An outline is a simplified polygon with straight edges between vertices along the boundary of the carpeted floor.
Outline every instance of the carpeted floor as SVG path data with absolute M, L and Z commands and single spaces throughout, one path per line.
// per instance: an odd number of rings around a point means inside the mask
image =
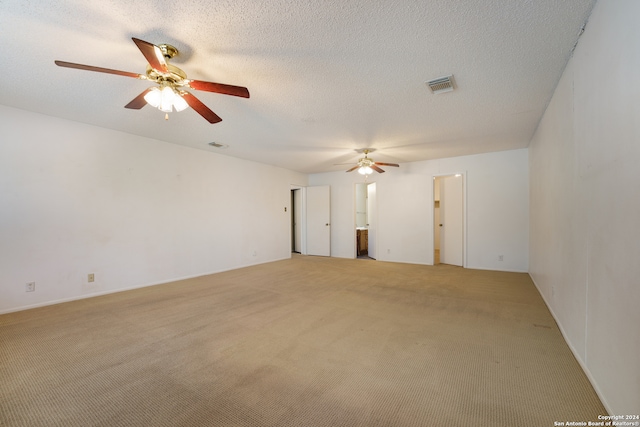
M 0 316 L 0 426 L 487 426 L 553 426 L 555 421 L 593 421 L 606 412 L 572 354 L 527 274 L 471 270 L 444 265 L 426 266 L 293 255 L 291 259 L 198 278 Z

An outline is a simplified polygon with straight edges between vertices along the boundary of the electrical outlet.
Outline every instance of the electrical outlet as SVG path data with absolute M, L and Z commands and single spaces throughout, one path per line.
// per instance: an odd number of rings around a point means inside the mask
M 257 256 L 257 251 L 254 250 L 252 255 L 255 257 Z
M 94 282 L 95 280 L 95 275 L 94 273 L 90 273 L 89 275 L 88 273 L 88 282 Z
M 35 282 L 28 282 L 30 283 L 26 283 L 25 287 L 25 291 L 28 292 L 34 292 L 35 290 Z
M 391 249 L 387 249 L 387 253 L 390 254 L 391 253 Z
M 504 256 L 503 255 L 499 255 L 498 257 L 498 261 L 502 261 L 504 260 Z

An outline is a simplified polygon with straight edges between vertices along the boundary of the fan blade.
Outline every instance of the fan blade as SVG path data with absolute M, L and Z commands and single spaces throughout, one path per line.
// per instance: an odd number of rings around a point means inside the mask
M 380 173 L 384 173 L 385 171 L 374 164 L 370 166 L 372 169 Z
M 152 88 L 149 88 L 144 91 L 125 106 L 125 108 L 132 109 L 140 109 L 144 107 L 147 103 L 144 97 L 151 89 Z
M 350 172 L 359 168 L 359 165 L 357 165 L 353 167 L 346 171 L 346 172 Z
M 63 61 L 55 60 L 55 64 L 61 67 L 72 68 L 90 71 L 100 72 L 104 73 L 136 78 L 144 79 L 147 77 L 140 74 L 98 67 L 81 64 L 67 62 Z
M 188 92 L 181 92 L 181 96 L 184 98 L 188 105 L 194 109 L 197 112 L 204 118 L 211 123 L 217 123 L 223 120 L 218 116 L 197 98 Z
M 248 89 L 244 87 L 229 85 L 197 80 L 189 80 L 188 84 L 192 89 L 223 94 L 247 98 L 251 97 L 250 96 Z
M 375 165 L 386 166 L 400 167 L 399 166 L 398 164 L 390 163 L 379 162 L 375 162 Z
M 151 43 L 135 38 L 131 38 L 136 44 L 142 53 L 145 57 L 150 66 L 155 70 L 161 73 L 165 73 L 169 72 L 166 61 L 162 52 L 159 47 Z

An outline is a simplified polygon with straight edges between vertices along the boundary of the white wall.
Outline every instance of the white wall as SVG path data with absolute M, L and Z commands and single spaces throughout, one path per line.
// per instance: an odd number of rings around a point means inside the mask
M 554 315 L 567 340 L 611 414 L 639 414 L 640 409 L 640 166 L 640 27 L 637 22 L 640 11 L 638 0 L 600 0 L 595 6 L 585 31 L 567 67 L 530 146 L 531 202 L 531 228 L 530 273 Z
M 211 273 L 290 257 L 290 184 L 306 185 L 307 176 L 282 169 L 105 129 L 0 106 L 0 128 L 3 136 L 0 145 L 0 313 L 56 302 Z M 25 293 L 26 282 L 36 282 L 36 292 Z M 95 273 L 95 283 L 87 283 L 87 273 Z
M 378 226 L 378 260 L 423 264 L 433 264 L 433 176 L 460 173 L 466 174 L 467 234 L 467 267 L 471 268 L 526 272 L 528 268 L 528 243 L 529 200 L 528 151 L 523 149 L 502 152 L 401 164 L 400 168 L 390 168 L 385 174 L 373 174 L 368 180 L 377 182 Z M 355 223 L 354 200 L 354 183 L 363 181 L 363 177 L 356 173 L 335 172 L 311 175 L 309 179 L 310 185 L 331 185 L 331 254 L 336 257 L 353 258 L 355 253 L 354 232 Z M 498 261 L 498 255 L 504 255 L 504 261 Z

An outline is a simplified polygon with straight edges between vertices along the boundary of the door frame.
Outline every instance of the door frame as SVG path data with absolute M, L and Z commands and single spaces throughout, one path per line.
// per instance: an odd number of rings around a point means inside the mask
M 379 257 L 377 252 L 378 244 L 379 227 L 378 224 L 378 190 L 376 181 L 367 182 L 367 196 L 368 240 L 368 257 L 376 261 Z M 371 185 L 375 186 L 373 202 L 371 201 L 370 192 Z M 370 232 L 373 228 L 373 233 Z M 373 252 L 371 249 L 373 246 Z
M 355 182 L 353 186 L 353 258 L 357 259 L 358 255 L 357 254 L 357 217 L 357 197 L 356 197 L 358 185 L 365 185 L 368 194 L 368 187 L 371 183 L 376 185 L 376 200 L 374 208 L 375 209 L 374 216 L 375 220 L 377 221 L 378 208 L 377 197 L 377 181 L 371 181 L 369 182 Z M 378 228 L 376 223 L 375 229 L 374 242 L 375 247 L 374 249 L 374 253 L 377 257 L 377 238 Z M 369 206 L 368 195 L 367 198 L 367 219 L 369 218 Z M 371 260 L 376 260 L 379 258 L 371 258 Z M 368 219 L 367 221 L 367 225 L 370 225 Z M 368 243 L 368 250 L 370 246 Z
M 306 187 L 292 184 L 290 187 L 290 191 L 299 190 L 300 201 L 300 205 L 301 211 L 299 216 L 300 224 L 301 241 L 300 244 L 300 252 L 303 256 L 307 254 L 306 223 Z M 293 237 L 292 234 L 292 228 L 290 222 L 289 230 L 289 245 L 291 242 Z M 293 206 L 289 206 L 290 213 L 293 213 Z M 292 215 L 290 215 L 291 218 L 289 222 L 293 221 Z
M 467 268 L 467 207 L 467 175 L 466 171 L 459 171 L 457 172 L 433 174 L 431 178 L 431 188 L 432 192 L 431 197 L 431 223 L 433 226 L 431 236 L 431 248 L 432 254 L 431 261 L 431 265 L 435 265 L 435 188 L 436 178 L 441 178 L 459 175 L 462 179 L 462 214 L 463 218 L 462 231 L 463 232 L 462 253 L 463 260 L 462 267 Z
M 291 252 L 301 254 L 303 250 L 302 240 L 303 230 L 303 220 L 302 215 L 305 213 L 302 205 L 302 190 L 299 188 L 292 188 L 290 189 L 291 199 L 290 211 L 291 221 L 291 234 L 290 238 L 291 242 Z

